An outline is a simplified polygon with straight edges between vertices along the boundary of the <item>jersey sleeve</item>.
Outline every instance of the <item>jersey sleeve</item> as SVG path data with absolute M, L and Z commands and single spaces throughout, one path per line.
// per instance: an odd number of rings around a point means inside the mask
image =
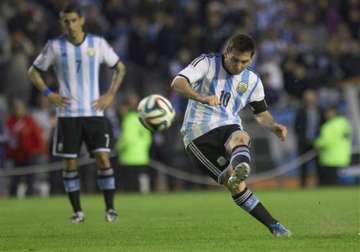
M 179 72 L 177 76 L 181 76 L 185 78 L 189 81 L 190 85 L 192 85 L 205 77 L 208 71 L 209 67 L 209 63 L 207 58 L 206 55 L 201 55 L 201 56 L 195 59 L 185 68 Z
M 257 77 L 255 81 L 255 85 L 253 91 L 250 93 L 249 102 L 255 102 L 264 100 L 265 97 L 264 88 L 261 80 L 260 77 L 257 76 Z
M 55 56 L 52 48 L 52 44 L 51 41 L 48 41 L 46 45 L 44 47 L 41 52 L 37 57 L 33 63 L 33 66 L 38 69 L 42 71 L 47 71 L 49 67 L 53 64 Z
M 101 38 L 100 45 L 101 58 L 101 62 L 106 64 L 107 66 L 112 68 L 113 67 L 118 63 L 119 59 L 118 55 L 116 54 L 114 50 L 108 43 L 104 38 Z

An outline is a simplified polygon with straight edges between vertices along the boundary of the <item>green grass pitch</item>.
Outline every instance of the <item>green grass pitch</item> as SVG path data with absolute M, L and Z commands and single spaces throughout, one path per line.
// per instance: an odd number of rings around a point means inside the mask
M 36 198 L 21 200 L 0 200 L 0 251 L 98 251 L 223 251 L 339 251 L 343 252 L 360 251 L 360 189 L 355 187 L 312 190 L 266 190 L 256 191 L 257 195 L 273 214 L 278 219 L 294 233 L 292 238 L 275 238 L 260 224 L 233 203 L 226 191 L 163 193 L 146 195 L 130 194 L 117 194 L 116 203 L 120 217 L 117 223 L 109 224 L 104 221 L 103 201 L 101 195 L 81 197 L 86 217 L 86 222 L 77 226 L 69 223 L 70 208 L 66 197 L 55 197 L 47 199 Z

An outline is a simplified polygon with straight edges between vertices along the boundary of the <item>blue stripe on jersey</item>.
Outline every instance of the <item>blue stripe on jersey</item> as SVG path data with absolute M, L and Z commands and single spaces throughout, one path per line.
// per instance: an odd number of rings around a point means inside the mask
M 247 69 L 245 69 L 243 74 L 242 77 L 242 82 L 247 83 L 245 84 L 249 85 L 249 81 L 250 71 Z
M 188 117 L 190 118 L 194 118 L 195 117 L 195 113 L 197 109 L 196 106 L 197 108 L 197 103 L 193 100 L 189 100 L 190 112 Z M 193 139 L 194 137 L 194 133 L 191 129 L 191 131 L 185 133 L 188 134 L 189 134 L 190 139 Z M 192 127 L 191 125 L 190 127 Z
M 95 99 L 95 93 L 94 88 L 96 88 L 95 81 L 95 75 L 96 71 L 95 66 L 95 56 L 91 55 L 89 55 L 90 59 L 89 60 L 89 68 L 90 66 L 89 73 L 89 78 L 90 84 L 89 82 L 90 89 L 89 87 L 90 93 L 90 100 L 92 103 Z M 88 47 L 93 48 L 94 48 L 94 39 L 92 35 L 88 35 Z M 92 112 L 95 117 L 96 113 L 93 109 L 93 112 Z
M 241 75 L 241 79 L 240 82 L 245 83 L 249 86 L 249 79 L 250 71 L 247 69 L 245 69 Z M 240 95 L 237 95 L 233 109 L 233 114 L 236 114 L 238 111 L 241 104 L 241 98 L 242 94 L 238 94 Z M 239 93 L 238 91 L 237 93 Z
M 209 92 L 210 90 L 209 95 L 216 95 L 215 91 L 218 80 L 219 73 L 220 69 L 220 65 L 221 57 L 222 56 L 218 55 L 215 58 L 215 74 L 213 79 L 210 85 Z
M 79 116 L 83 116 L 84 115 L 83 111 L 84 107 L 84 100 L 83 96 L 84 90 L 83 84 L 84 86 L 83 80 L 83 76 L 82 55 L 81 48 L 80 46 L 76 46 L 75 49 L 76 70 L 77 88 L 77 100 L 78 108 L 77 110 L 79 114 Z
M 62 63 L 62 67 L 64 80 L 66 88 L 67 88 L 68 94 L 71 94 L 69 75 L 68 55 L 66 44 L 66 40 L 65 38 L 61 38 L 59 42 L 60 42 L 61 59 Z M 68 113 L 70 113 L 70 105 L 68 105 L 67 107 L 66 105 L 65 111 Z M 67 97 L 70 98 L 72 97 Z
M 221 61 L 221 56 L 220 54 L 215 56 L 215 74 L 213 79 L 211 82 L 209 89 L 209 94 L 207 95 L 216 95 L 216 86 L 218 85 L 218 81 L 220 69 Z M 214 107 L 209 105 L 204 105 L 207 106 L 208 106 L 208 110 L 206 114 L 204 112 L 202 120 L 202 126 L 201 128 L 202 132 L 207 132 L 210 128 L 210 123 L 211 117 L 215 109 Z
M 192 128 L 192 126 L 195 116 L 196 111 L 197 111 L 200 104 L 196 101 L 190 99 L 189 102 L 188 107 L 189 105 L 190 109 L 189 113 L 184 120 L 184 121 L 188 121 L 190 117 L 191 124 L 188 123 L 187 128 Z M 203 80 L 199 80 L 201 81 L 196 82 L 196 87 L 201 88 L 203 84 Z M 189 135 L 192 140 L 194 137 L 194 131 L 192 130 L 188 131 L 190 132 L 186 132 L 186 134 L 190 134 Z M 193 89 L 197 92 L 199 92 L 200 91 L 195 88 Z
M 194 118 L 195 118 L 195 112 L 197 111 L 199 103 L 189 98 L 188 103 L 185 116 L 184 118 L 184 122 L 186 122 L 190 120 L 191 122 L 188 122 L 185 130 L 185 134 L 189 134 L 189 136 L 192 140 L 194 136 L 194 132 L 192 130 L 190 131 L 186 130 L 190 128 L 191 128 L 193 123 L 192 122 Z M 194 83 L 194 90 L 198 92 L 198 89 L 200 89 L 203 83 L 202 80 L 201 80 Z
M 256 83 L 255 84 L 249 95 L 247 99 L 246 104 L 248 104 L 251 97 L 251 96 L 256 88 L 258 84 L 260 79 L 258 75 L 256 75 L 257 77 Z

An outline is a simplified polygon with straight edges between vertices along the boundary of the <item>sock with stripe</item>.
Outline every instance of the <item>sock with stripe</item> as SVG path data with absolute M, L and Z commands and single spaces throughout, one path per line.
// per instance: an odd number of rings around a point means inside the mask
M 63 171 L 63 181 L 65 190 L 67 193 L 72 207 L 74 212 L 80 212 L 82 211 L 80 203 L 80 181 L 79 176 L 77 171 L 65 171 L 67 170 Z
M 236 204 L 249 213 L 255 218 L 269 228 L 271 224 L 273 224 L 277 222 L 266 209 L 258 199 L 250 190 L 246 188 L 245 190 L 238 194 L 232 196 L 233 199 Z
M 230 159 L 231 166 L 234 168 L 235 167 L 239 164 L 245 162 L 249 164 L 250 166 L 251 159 L 249 147 L 248 145 L 239 145 L 233 148 L 232 153 Z
M 108 168 L 104 169 L 99 169 L 97 172 L 97 182 L 99 189 L 103 192 L 105 204 L 106 206 L 106 210 L 113 209 L 114 209 L 114 203 L 115 187 L 115 183 L 114 170 L 111 168 Z

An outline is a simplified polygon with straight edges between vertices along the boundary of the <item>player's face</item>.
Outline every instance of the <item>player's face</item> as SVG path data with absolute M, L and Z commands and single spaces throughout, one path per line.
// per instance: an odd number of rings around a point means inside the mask
M 76 13 L 75 12 L 71 12 L 69 13 L 62 13 L 61 16 L 61 22 L 64 30 L 66 34 L 67 35 L 71 37 L 76 37 L 78 34 L 83 32 L 84 18 L 80 16 Z
M 251 61 L 252 57 L 252 53 L 250 51 L 248 52 L 239 52 L 235 50 L 227 51 L 224 55 L 224 60 L 225 66 L 229 72 L 235 75 L 241 73 L 244 69 Z

